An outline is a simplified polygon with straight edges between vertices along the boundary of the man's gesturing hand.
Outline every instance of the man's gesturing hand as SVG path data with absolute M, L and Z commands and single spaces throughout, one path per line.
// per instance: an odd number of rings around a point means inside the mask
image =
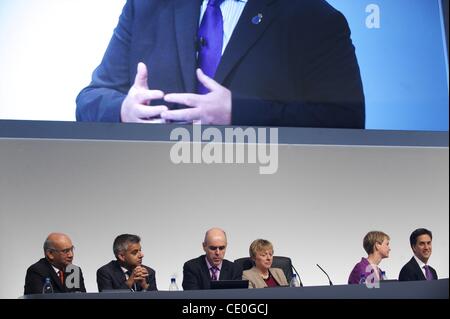
M 200 81 L 211 92 L 205 95 L 176 93 L 177 94 L 167 94 L 164 98 L 165 101 L 169 103 L 177 103 L 188 107 L 190 108 L 176 110 L 164 111 L 160 114 L 162 119 L 176 121 L 185 121 L 192 122 L 201 121 L 202 124 L 227 125 L 231 124 L 232 95 L 230 90 L 229 90 L 207 76 L 199 69 L 197 69 L 197 76 Z
M 138 64 L 136 77 L 134 82 L 122 104 L 121 109 L 121 122 L 148 123 L 160 123 L 165 121 L 163 120 L 155 118 L 160 116 L 161 113 L 169 109 L 164 105 L 154 106 L 149 106 L 151 100 L 158 99 L 162 99 L 164 96 L 164 92 L 157 90 L 149 90 L 148 83 L 148 73 L 146 65 L 142 62 Z

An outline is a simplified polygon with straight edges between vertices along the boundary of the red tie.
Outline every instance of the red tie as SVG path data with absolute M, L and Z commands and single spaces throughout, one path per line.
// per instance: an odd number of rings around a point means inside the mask
M 62 285 L 64 286 L 64 275 L 63 271 L 60 270 L 58 273 L 58 275 L 60 279 Z

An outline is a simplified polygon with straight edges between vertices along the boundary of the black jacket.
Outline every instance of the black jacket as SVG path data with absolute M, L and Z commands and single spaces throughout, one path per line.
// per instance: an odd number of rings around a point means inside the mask
M 97 270 L 97 283 L 99 292 L 106 290 L 129 289 L 125 282 L 126 282 L 126 277 L 118 261 L 114 260 L 103 266 Z M 146 290 L 157 290 L 155 271 L 151 268 L 147 266 L 141 265 L 147 269 L 149 275 L 147 278 L 147 283 L 149 284 L 149 288 Z M 141 290 L 141 286 L 137 285 L 137 291 Z
M 184 290 L 206 289 L 210 289 L 211 276 L 205 258 L 205 254 L 199 257 L 186 262 L 183 268 L 183 281 L 182 285 Z M 227 260 L 223 260 L 222 266 L 220 274 L 219 280 L 242 280 L 242 269 L 236 264 Z
M 46 278 L 50 278 L 54 293 L 79 292 L 86 292 L 83 275 L 80 268 L 80 277 L 79 288 L 68 288 L 66 284 L 68 279 L 70 282 L 69 276 L 73 275 L 73 273 L 65 273 L 64 278 L 66 278 L 66 283 L 63 285 L 54 269 L 47 259 L 43 258 L 37 262 L 29 267 L 26 274 L 24 290 L 24 295 L 33 294 L 41 294 L 43 287 Z
M 426 280 L 425 276 L 424 276 L 423 272 L 414 257 L 412 257 L 410 261 L 406 264 L 403 267 L 400 272 L 399 277 L 399 281 L 409 281 Z M 437 281 L 438 277 L 436 271 L 430 265 L 429 267 L 435 281 L 436 279 Z

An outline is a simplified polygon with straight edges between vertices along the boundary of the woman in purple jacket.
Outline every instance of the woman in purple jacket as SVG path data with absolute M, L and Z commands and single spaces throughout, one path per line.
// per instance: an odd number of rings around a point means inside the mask
M 370 280 L 372 283 L 379 280 L 384 279 L 382 270 L 378 266 L 382 259 L 389 257 L 390 248 L 389 245 L 390 237 L 386 233 L 379 231 L 372 231 L 367 233 L 363 240 L 363 247 L 368 254 L 368 258 L 362 258 L 360 262 L 355 265 L 349 277 L 348 282 L 350 284 L 366 283 L 366 280 Z

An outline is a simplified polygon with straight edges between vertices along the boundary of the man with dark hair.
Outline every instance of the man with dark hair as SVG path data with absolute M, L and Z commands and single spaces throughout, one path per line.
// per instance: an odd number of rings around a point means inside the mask
M 86 292 L 83 275 L 80 268 L 72 264 L 74 253 L 74 247 L 71 240 L 66 234 L 58 233 L 50 233 L 46 239 L 43 246 L 45 257 L 29 267 L 26 274 L 24 292 L 25 295 L 32 294 L 38 294 L 43 293 L 43 287 L 46 280 L 49 280 L 55 293 L 78 292 Z
M 116 259 L 97 270 L 97 282 L 99 293 L 106 290 L 123 289 L 127 289 L 133 291 L 144 291 L 157 290 L 155 271 L 151 268 L 141 264 L 144 256 L 140 244 L 141 240 L 139 236 L 128 234 L 122 234 L 115 238 L 113 245 L 113 251 Z
M 423 228 L 419 228 L 412 232 L 410 236 L 410 245 L 414 253 L 414 255 L 408 263 L 404 265 L 400 272 L 399 277 L 399 281 L 433 280 L 437 280 L 438 278 L 436 271 L 432 267 L 427 264 L 432 252 L 432 232 Z
M 242 269 L 236 264 L 224 259 L 227 245 L 227 238 L 225 232 L 219 228 L 212 228 L 206 232 L 202 246 L 205 254 L 194 259 L 188 261 L 184 264 L 183 271 L 183 281 L 182 285 L 184 290 L 210 289 L 210 284 L 212 280 L 242 280 Z
M 127 0 L 117 26 L 100 66 L 94 71 L 90 85 L 81 91 L 77 98 L 76 117 L 78 121 L 153 123 L 177 121 L 221 125 L 317 127 L 350 128 L 365 128 L 365 104 L 360 72 L 348 24 L 344 16 L 324 0 L 163 0 Z

